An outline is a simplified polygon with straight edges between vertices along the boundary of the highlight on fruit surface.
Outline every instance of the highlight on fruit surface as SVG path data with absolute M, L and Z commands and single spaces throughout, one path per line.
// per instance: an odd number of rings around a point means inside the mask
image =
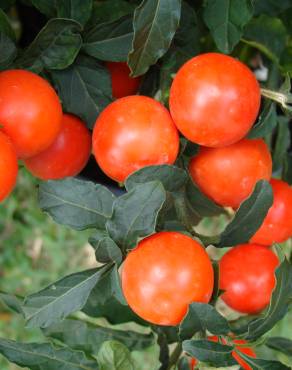
M 183 318 L 187 311 L 189 303 L 196 302 L 208 303 L 212 295 L 214 280 L 213 268 L 209 257 L 204 248 L 197 242 L 188 236 L 177 232 L 159 232 L 148 237 L 139 242 L 136 248 L 129 253 L 125 260 L 122 270 L 122 286 L 123 292 L 128 304 L 136 314 L 145 320 L 160 325 L 177 325 Z

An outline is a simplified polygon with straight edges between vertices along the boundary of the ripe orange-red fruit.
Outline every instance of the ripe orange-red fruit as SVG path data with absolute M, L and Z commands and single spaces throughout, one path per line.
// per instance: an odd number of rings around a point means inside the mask
M 91 135 L 83 122 L 78 118 L 70 114 L 64 114 L 63 117 L 61 130 L 52 145 L 47 149 L 39 154 L 24 161 L 26 166 L 33 175 L 44 180 L 55 179 L 61 179 L 70 176 L 76 176 L 85 166 L 89 158 L 91 151 Z
M 272 168 L 272 162 L 270 153 L 268 147 L 262 139 L 258 139 L 252 140 L 244 139 L 234 144 L 223 148 L 210 148 L 202 147 L 197 155 L 190 160 L 189 171 L 194 181 L 201 190 L 205 194 L 220 205 L 237 208 L 243 200 L 247 198 L 252 192 L 257 181 L 262 179 L 269 180 L 271 176 Z
M 16 183 L 18 170 L 17 157 L 15 150 L 8 136 L 6 135 L 0 129 L 0 201 L 4 200 L 10 193 L 13 189 Z
M 253 243 L 265 245 L 269 246 L 275 243 L 279 243 L 283 242 L 292 236 L 292 188 L 285 182 L 281 180 L 273 179 L 270 181 L 273 191 L 274 198 L 272 207 L 270 208 L 266 217 L 263 223 L 252 238 L 251 241 Z
M 221 259 L 219 263 L 219 283 L 220 289 L 224 291 L 221 297 L 227 305 L 235 310 L 243 313 L 252 314 L 258 313 L 262 310 L 269 304 L 272 292 L 275 285 L 275 270 L 279 263 L 278 257 L 269 249 L 264 246 L 253 244 L 242 244 L 230 249 Z
M 204 248 L 197 242 L 185 235 L 177 232 L 161 232 L 143 239 L 127 256 L 122 269 L 122 290 L 129 305 L 136 314 L 149 322 L 161 325 L 177 325 L 182 319 L 187 311 L 188 305 L 192 302 L 201 302 L 205 303 L 209 302 L 212 294 L 214 277 L 212 265 L 210 260 Z
M 93 133 L 93 151 L 97 162 L 101 169 L 111 178 L 119 182 L 123 182 L 131 173 L 143 167 L 150 165 L 167 164 L 171 164 L 175 162 L 179 148 L 179 138 L 178 133 L 169 113 L 165 107 L 155 100 L 151 98 L 143 96 L 131 96 L 119 99 L 107 106 L 96 121 Z
M 113 97 L 117 98 L 121 98 L 127 96 L 136 94 L 139 88 L 141 81 L 141 77 L 136 77 L 134 78 L 130 77 L 130 69 L 126 62 L 107 62 L 106 65 L 110 73 L 112 86 L 112 93 Z
M 170 111 L 176 125 L 182 134 L 191 141 L 204 146 L 213 147 L 221 147 L 237 142 L 245 136 L 254 123 L 260 108 L 260 90 L 258 82 L 252 72 L 242 63 L 232 57 L 216 53 L 207 53 L 194 57 L 183 65 L 175 76 L 170 93 Z
M 247 346 L 241 346 L 247 344 L 248 345 L 247 341 L 246 341 L 242 339 L 237 339 L 239 340 L 233 340 L 233 344 L 234 343 L 237 350 L 242 353 L 250 357 L 255 358 L 256 358 L 256 355 L 252 348 L 251 348 Z M 233 350 L 232 355 L 233 357 L 244 370 L 252 370 L 252 368 L 234 351 Z M 217 336 L 211 336 L 207 338 L 209 339 L 208 340 L 215 342 L 219 342 L 219 340 Z M 191 361 L 191 369 L 194 370 L 197 362 L 196 360 L 192 358 Z M 227 344 L 225 339 L 223 337 L 222 340 L 222 344 Z M 236 344 L 240 345 L 240 346 L 236 346 Z
M 58 96 L 51 86 L 46 80 L 31 72 L 23 70 L 8 70 L 0 73 L 0 121 L 4 131 L 11 139 L 19 158 L 27 158 L 35 155 L 48 148 L 53 142 L 61 128 L 62 108 Z

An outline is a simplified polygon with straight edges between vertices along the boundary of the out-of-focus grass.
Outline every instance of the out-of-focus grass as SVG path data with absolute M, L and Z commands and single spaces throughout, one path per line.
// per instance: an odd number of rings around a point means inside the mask
M 55 281 L 66 274 L 87 268 L 94 263 L 94 257 L 91 248 L 87 243 L 89 231 L 78 232 L 56 224 L 52 219 L 41 211 L 37 204 L 37 181 L 22 168 L 19 174 L 17 187 L 9 198 L 0 205 L 0 290 L 23 296 L 37 291 L 48 284 Z M 23 320 L 15 315 L 11 315 L 3 312 L 0 316 L 0 337 L 28 341 L 40 340 L 42 334 L 37 330 L 25 330 Z M 6 370 L 19 369 L 15 366 L 10 364 L 0 356 L 0 370 Z M 0 306 L 0 311 L 5 312 L 4 308 Z
M 41 288 L 67 274 L 90 267 L 95 263 L 92 249 L 87 243 L 89 231 L 78 232 L 56 224 L 39 209 L 37 202 L 37 181 L 22 168 L 19 175 L 18 185 L 11 196 L 5 202 L 0 204 L 0 290 L 23 296 L 37 291 Z M 11 315 L 5 308 L 0 306 L 0 337 L 13 339 L 25 342 L 32 341 L 39 342 L 45 340 L 40 330 L 24 329 L 24 320 L 16 315 Z M 158 349 L 156 345 L 143 352 L 134 352 L 134 358 L 140 365 L 138 370 L 154 370 L 158 368 Z M 197 229 L 201 233 L 207 235 L 215 235 L 222 231 L 230 217 L 221 216 L 212 219 L 208 218 L 201 222 Z M 292 311 L 270 333 L 274 336 L 282 336 L 292 339 Z M 255 349 L 259 356 L 272 359 L 278 358 L 288 364 L 288 359 L 277 352 L 269 349 L 263 345 Z M 8 362 L 0 355 L 0 370 L 15 370 L 20 368 Z M 213 248 L 210 252 L 217 260 L 224 251 Z M 291 247 L 291 241 L 283 247 L 289 255 Z M 132 324 L 126 324 L 125 329 L 138 329 Z

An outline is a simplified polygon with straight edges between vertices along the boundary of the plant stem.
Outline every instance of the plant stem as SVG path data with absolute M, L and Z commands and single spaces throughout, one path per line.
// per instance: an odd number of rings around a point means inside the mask
M 292 101 L 292 97 L 291 94 L 287 94 L 280 92 L 267 89 L 263 88 L 261 88 L 261 95 L 280 104 L 282 107 L 287 109 L 291 108 Z
M 169 370 L 176 364 L 180 357 L 182 352 L 182 346 L 179 342 L 173 351 L 170 357 L 169 362 L 169 366 L 168 364 L 167 370 Z

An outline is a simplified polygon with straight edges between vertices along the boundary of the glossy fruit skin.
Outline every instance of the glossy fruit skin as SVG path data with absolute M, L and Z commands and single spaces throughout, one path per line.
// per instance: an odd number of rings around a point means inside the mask
M 70 114 L 64 114 L 63 117 L 61 130 L 52 145 L 47 149 L 39 154 L 24 161 L 27 168 L 33 175 L 43 180 L 56 179 L 62 179 L 69 176 L 76 176 L 85 166 L 89 158 L 91 151 L 91 136 L 89 131 L 80 119 Z
M 269 246 L 275 243 L 280 243 L 285 241 L 292 236 L 292 188 L 285 182 L 281 180 L 273 179 L 270 181 L 271 187 L 272 186 L 274 198 L 272 207 L 269 209 L 268 213 L 261 226 L 252 238 L 250 242 L 254 243 Z
M 2 130 L 0 130 L 0 202 L 4 200 L 10 193 L 13 189 L 16 183 L 18 170 L 17 156 L 14 148 L 9 137 L 4 134 Z
M 170 111 L 176 125 L 181 133 L 192 142 L 209 147 L 222 147 L 237 142 L 245 136 L 255 122 L 260 106 L 260 90 L 258 82 L 252 72 L 242 63 L 232 57 L 217 53 L 206 53 L 195 57 L 184 64 L 175 76 L 170 92 Z
M 242 353 L 250 357 L 255 358 L 256 358 L 256 355 L 252 348 L 248 347 L 244 347 L 241 345 L 248 344 L 248 342 L 242 339 L 238 339 L 233 341 L 237 350 Z M 234 358 L 240 365 L 244 370 L 252 370 L 252 368 L 234 351 L 233 350 L 232 355 Z M 208 340 L 215 342 L 219 342 L 219 340 L 217 336 L 211 336 L 207 338 L 209 339 Z M 191 361 L 191 369 L 194 370 L 197 362 L 196 360 L 192 358 Z M 222 344 L 227 344 L 226 340 L 222 337 Z M 241 346 L 236 346 L 236 344 L 238 344 Z
M 262 139 L 256 139 L 252 140 L 244 139 L 234 144 L 223 148 L 208 148 L 202 147 L 199 152 L 190 162 L 189 169 L 191 176 L 200 189 L 204 193 L 219 205 L 232 207 L 236 209 L 244 199 L 246 199 L 252 192 L 257 181 L 263 179 L 270 180 L 272 169 L 272 162 L 270 153 L 268 147 Z
M 188 305 L 192 302 L 200 302 L 205 303 L 209 302 L 213 291 L 214 277 L 213 268 L 210 260 L 205 250 L 200 244 L 189 237 L 177 232 L 160 232 L 142 240 L 135 249 L 130 252 L 126 258 L 122 270 L 122 286 L 123 292 L 128 303 L 134 312 L 145 320 L 155 324 L 164 325 L 175 325 L 179 323 L 187 312 Z
M 179 139 L 178 132 L 167 109 L 158 102 L 151 98 L 143 96 L 131 96 L 119 99 L 107 106 L 105 110 L 101 113 L 96 122 L 93 133 L 93 151 L 97 162 L 101 169 L 111 178 L 119 182 L 123 182 L 131 173 L 143 167 L 150 165 L 167 164 L 171 164 L 175 162 L 179 148 Z
M 48 148 L 53 142 L 61 128 L 62 108 L 58 97 L 54 90 L 46 80 L 31 72 L 23 70 L 8 70 L 0 73 L 0 121 L 4 131 L 11 139 L 15 148 L 19 158 L 28 158 L 33 156 Z
M 141 77 L 137 77 L 133 78 L 129 76 L 131 72 L 126 62 L 107 62 L 106 65 L 110 73 L 112 86 L 112 94 L 116 99 L 121 98 L 127 96 L 136 94 L 139 88 L 141 81 Z
M 230 249 L 221 259 L 219 263 L 219 288 L 225 291 L 221 297 L 227 305 L 235 310 L 243 313 L 252 314 L 260 312 L 269 304 L 272 292 L 275 285 L 275 270 L 279 263 L 278 257 L 269 249 L 264 246 L 253 244 L 242 244 Z

